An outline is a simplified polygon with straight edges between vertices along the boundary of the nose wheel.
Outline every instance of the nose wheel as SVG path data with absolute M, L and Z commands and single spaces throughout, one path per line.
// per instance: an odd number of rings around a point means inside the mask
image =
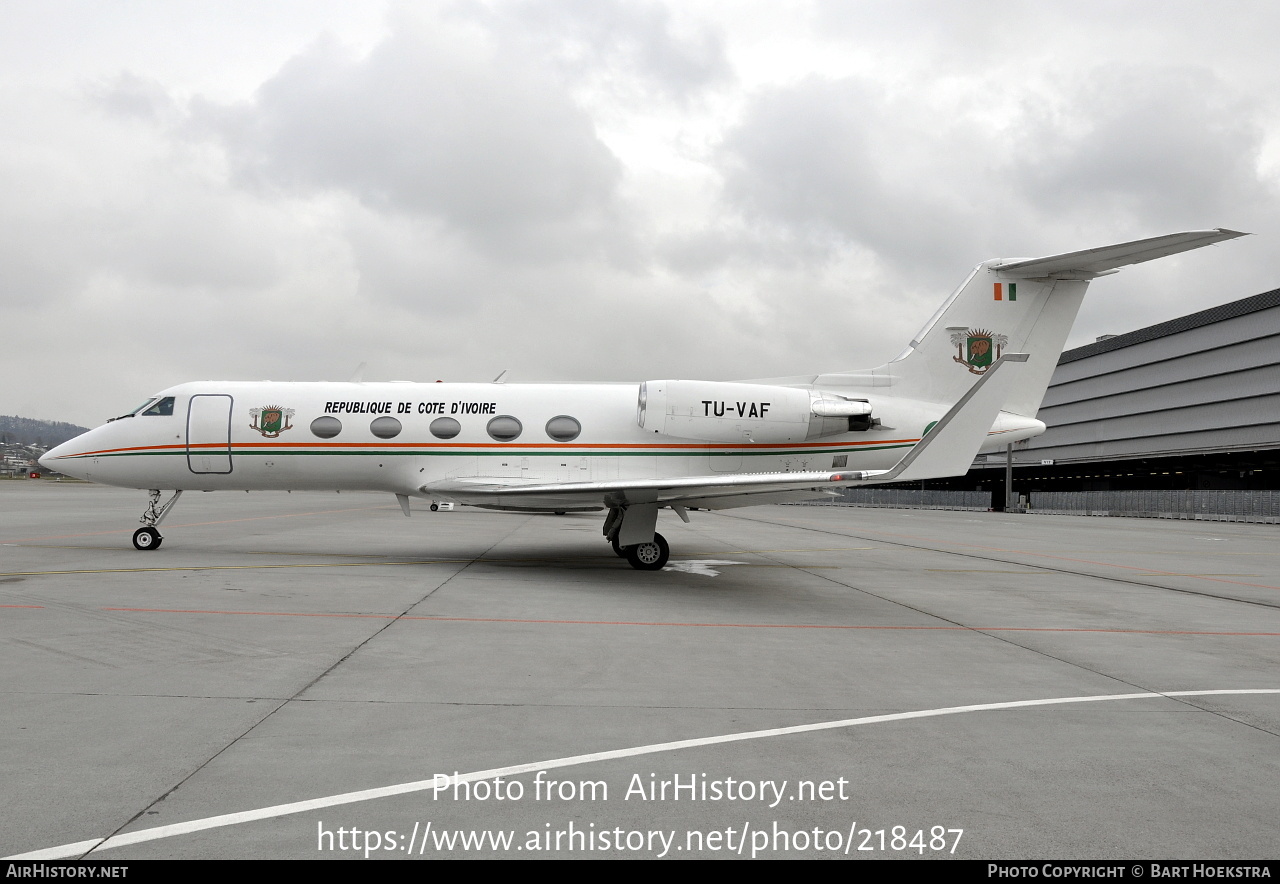
M 142 551 L 158 549 L 161 545 L 163 537 L 155 527 L 146 527 L 140 528 L 133 534 L 133 544 L 135 548 Z

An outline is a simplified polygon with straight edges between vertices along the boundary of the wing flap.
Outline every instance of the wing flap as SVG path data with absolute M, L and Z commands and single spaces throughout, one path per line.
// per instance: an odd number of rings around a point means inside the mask
M 832 488 L 863 481 L 883 471 L 846 471 L 818 471 L 715 476 L 706 475 L 663 479 L 641 479 L 599 482 L 580 482 L 516 484 L 509 481 L 485 478 L 457 478 L 430 483 L 419 489 L 424 494 L 449 498 L 463 503 L 508 506 L 515 508 L 554 508 L 557 504 L 608 506 L 654 503 L 665 504 L 754 494 L 813 490 L 822 487 Z

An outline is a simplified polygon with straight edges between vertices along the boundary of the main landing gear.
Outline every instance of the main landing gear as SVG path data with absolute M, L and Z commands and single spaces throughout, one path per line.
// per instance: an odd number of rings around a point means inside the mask
M 605 523 L 604 532 L 617 556 L 625 558 L 632 567 L 638 570 L 661 570 L 668 562 L 670 551 L 669 545 L 661 534 L 653 533 L 652 540 L 624 546 L 618 540 L 625 514 L 623 509 L 617 508 L 610 511 Z M 656 506 L 652 517 L 656 520 Z
M 134 547 L 141 551 L 155 550 L 161 546 L 163 538 L 156 526 L 162 521 L 183 493 L 178 489 L 167 502 L 161 505 L 160 501 L 161 491 L 157 489 L 151 489 L 148 506 L 140 520 L 145 526 L 136 530 L 132 539 Z
M 661 570 L 666 564 L 669 558 L 669 545 L 661 534 L 655 533 L 653 541 L 633 545 L 625 548 L 624 553 L 630 565 L 637 570 Z
M 633 568 L 640 570 L 659 570 L 664 567 L 668 560 L 670 551 L 668 543 L 662 535 L 655 533 L 653 542 L 643 543 L 626 547 L 622 547 L 615 536 L 610 542 L 614 553 L 621 558 L 627 559 Z

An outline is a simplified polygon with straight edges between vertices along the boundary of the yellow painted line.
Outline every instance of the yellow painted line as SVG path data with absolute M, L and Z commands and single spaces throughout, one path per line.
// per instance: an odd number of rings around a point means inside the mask
M 435 560 L 333 563 L 307 563 L 272 565 L 195 565 L 171 567 L 105 569 L 78 569 L 20 572 L 0 572 L 0 577 L 19 576 L 49 576 L 83 574 L 130 573 L 192 571 L 247 570 L 300 568 L 357 567 L 387 565 L 443 564 L 464 564 L 479 561 L 471 559 L 460 559 L 456 560 Z
M 210 547 L 206 551 L 211 553 L 232 552 L 237 555 L 278 556 L 310 557 L 319 556 L 346 558 L 385 558 L 387 554 L 328 553 L 313 551 L 300 551 L 296 552 L 280 551 L 228 551 Z M 67 549 L 76 550 L 118 552 L 134 554 L 138 551 L 131 546 L 85 546 L 73 545 L 63 546 L 32 544 L 4 544 L 12 547 L 43 549 Z
M 622 561 L 615 556 L 609 555 L 563 559 L 541 558 L 503 559 L 444 559 L 370 562 L 338 562 L 258 565 L 196 565 L 165 567 L 101 569 L 77 569 L 13 572 L 0 572 L 0 577 L 61 576 L 84 574 L 152 573 L 239 570 L 364 567 L 418 565 L 473 564 L 499 565 L 536 564 L 572 565 L 584 562 L 595 563 L 602 561 Z M 792 568 L 808 570 L 837 570 L 838 566 L 777 564 L 773 563 L 744 563 L 734 563 L 743 567 L 770 568 Z
M 1140 574 L 1135 576 L 1187 577 L 1260 577 L 1263 575 L 1251 574 L 1240 574 L 1194 573 L 1174 573 L 1156 570 L 1152 570 L 1149 575 Z
M 681 552 L 672 556 L 687 557 L 696 557 L 729 554 L 754 554 L 788 552 L 862 551 L 878 549 L 874 547 L 843 548 L 811 548 L 744 550 L 724 550 L 693 552 Z M 291 552 L 287 551 L 236 551 L 236 554 L 262 556 L 295 556 L 299 557 L 322 556 L 349 558 L 379 558 L 386 554 L 328 553 L 312 551 Z M 28 544 L 3 544 L 12 547 L 39 549 L 62 549 L 135 553 L 138 551 L 129 546 L 96 546 Z M 225 551 L 209 547 L 208 552 L 215 553 Z
M 947 573 L 983 573 L 1006 574 L 1045 574 L 1058 573 L 1060 572 L 1025 570 L 993 570 L 971 569 L 925 569 L 926 572 Z
M 842 547 L 840 548 L 808 548 L 747 550 L 743 549 L 733 550 L 722 550 L 681 553 L 681 555 L 694 556 L 706 556 L 728 554 L 753 554 L 787 552 L 815 552 L 834 551 L 838 552 L 874 550 L 879 548 L 871 547 L 860 547 L 852 548 Z

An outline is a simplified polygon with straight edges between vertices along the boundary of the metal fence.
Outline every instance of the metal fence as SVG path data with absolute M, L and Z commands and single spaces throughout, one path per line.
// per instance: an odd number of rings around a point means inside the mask
M 877 488 L 844 488 L 839 497 L 805 502 L 822 505 L 899 508 L 914 509 L 965 510 L 988 511 L 991 507 L 991 491 L 961 491 Z
M 1280 491 L 1210 490 L 1197 491 L 1152 490 L 1135 491 L 1033 492 L 1030 496 L 1030 513 L 1042 514 L 1090 515 L 1262 523 L 1280 523 Z

